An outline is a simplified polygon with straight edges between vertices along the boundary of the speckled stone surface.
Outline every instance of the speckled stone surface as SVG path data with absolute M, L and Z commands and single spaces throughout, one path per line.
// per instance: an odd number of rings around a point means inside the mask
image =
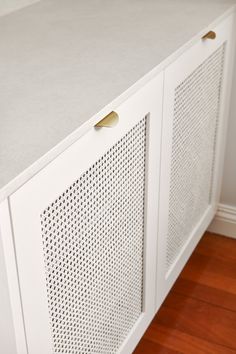
M 0 169 L 0 198 L 7 196 L 6 187 L 13 183 L 16 189 L 20 183 L 17 178 L 70 134 L 150 71 L 212 22 L 227 11 L 235 4 L 235 0 L 113 0 L 44 0 L 0 18 Z

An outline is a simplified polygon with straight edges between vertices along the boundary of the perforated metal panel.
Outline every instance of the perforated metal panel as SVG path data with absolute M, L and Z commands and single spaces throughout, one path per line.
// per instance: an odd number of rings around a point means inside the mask
M 222 45 L 189 76 L 175 89 L 172 153 L 170 199 L 166 263 L 168 271 L 183 248 L 190 236 L 194 228 L 201 219 L 211 203 L 212 183 L 215 155 L 220 99 L 222 80 L 225 46 L 226 45 Z
M 41 216 L 49 310 L 52 330 L 52 345 L 54 353 L 72 354 L 101 353 L 116 353 L 142 312 L 143 280 L 144 211 L 145 182 L 146 128 L 146 118 L 144 118 L 96 162 L 70 186 L 50 205 L 42 212 Z

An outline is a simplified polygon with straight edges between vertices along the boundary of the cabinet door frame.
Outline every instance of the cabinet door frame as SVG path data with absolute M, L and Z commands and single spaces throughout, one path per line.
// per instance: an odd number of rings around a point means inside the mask
M 13 227 L 13 234 L 16 252 L 16 258 L 18 270 L 27 343 L 29 354 L 49 354 L 53 352 L 47 300 L 47 295 L 44 266 L 43 247 L 40 220 L 40 213 L 97 160 L 116 142 L 137 123 L 146 116 L 147 120 L 146 184 L 145 207 L 145 232 L 144 251 L 145 255 L 144 270 L 144 295 L 143 312 L 120 349 L 120 353 L 131 353 L 147 327 L 155 313 L 156 247 L 158 204 L 159 171 L 160 157 L 162 107 L 163 72 L 161 73 L 122 104 L 114 109 L 119 114 L 119 123 L 114 128 L 93 128 L 13 194 L 10 198 L 10 205 Z
M 235 19 L 235 13 L 231 15 L 214 28 L 209 27 L 209 30 L 214 30 L 216 33 L 216 40 L 201 40 L 185 52 L 175 61 L 167 67 L 164 73 L 163 119 L 162 136 L 161 170 L 160 187 L 160 198 L 158 240 L 157 277 L 157 300 L 156 309 L 158 310 L 160 306 L 203 234 L 206 230 L 215 214 L 219 200 L 221 184 L 225 139 L 225 135 L 227 123 L 228 107 L 229 102 L 227 97 L 230 93 L 230 76 L 232 69 L 232 61 L 234 44 L 232 36 Z M 173 90 L 216 50 L 224 43 L 226 43 L 225 52 L 224 70 L 219 115 L 219 124 L 217 141 L 216 146 L 216 158 L 213 175 L 214 175 L 212 194 L 212 203 L 192 232 L 189 238 L 176 260 L 168 272 L 166 272 L 165 260 L 167 245 L 168 223 L 169 201 L 171 170 L 172 136 L 173 134 L 173 106 L 175 90 Z

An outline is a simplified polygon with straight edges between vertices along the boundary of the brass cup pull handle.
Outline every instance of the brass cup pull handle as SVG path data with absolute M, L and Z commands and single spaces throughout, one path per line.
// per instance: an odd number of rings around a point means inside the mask
M 209 39 L 214 40 L 216 37 L 216 33 L 213 31 L 209 31 L 209 32 L 205 34 L 202 38 L 202 39 L 206 40 L 204 39 Z
M 113 111 L 110 113 L 101 120 L 94 126 L 97 127 L 106 127 L 110 128 L 116 126 L 119 120 L 119 117 L 117 113 Z

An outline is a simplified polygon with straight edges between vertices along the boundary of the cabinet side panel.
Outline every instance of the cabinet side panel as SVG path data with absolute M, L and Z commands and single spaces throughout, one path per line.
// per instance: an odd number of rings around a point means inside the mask
M 11 219 L 9 209 L 8 200 L 4 200 L 0 205 L 0 354 L 27 354 L 27 346 L 25 338 L 23 315 L 22 311 L 19 285 L 17 268 L 12 230 Z
M 6 269 L 4 259 L 3 247 L 2 245 L 1 224 L 0 227 L 0 315 L 0 353 L 9 354 L 17 353 L 16 348 L 13 323 L 12 318 L 11 308 L 9 294 Z

